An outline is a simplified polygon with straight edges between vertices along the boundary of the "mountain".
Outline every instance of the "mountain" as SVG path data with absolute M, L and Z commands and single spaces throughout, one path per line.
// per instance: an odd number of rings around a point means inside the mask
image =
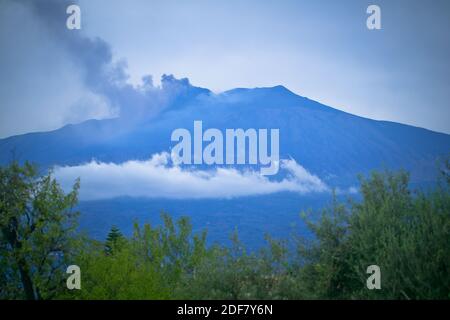
M 45 167 L 56 165 L 75 165 L 95 159 L 99 161 L 119 163 L 131 159 L 147 159 L 154 153 L 170 150 L 174 143 L 170 141 L 171 132 L 177 128 L 186 128 L 192 131 L 194 120 L 202 120 L 204 129 L 213 128 L 224 130 L 228 128 L 280 128 L 280 158 L 292 157 L 307 169 L 331 184 L 342 185 L 354 182 L 357 174 L 384 167 L 393 169 L 404 168 L 411 171 L 414 182 L 434 181 L 436 159 L 450 153 L 450 135 L 411 126 L 385 121 L 377 121 L 349 114 L 297 95 L 282 86 L 270 88 L 234 89 L 217 95 L 201 88 L 185 90 L 174 99 L 172 104 L 153 117 L 146 119 L 137 119 L 120 118 L 104 120 L 90 120 L 79 124 L 69 125 L 54 131 L 24 134 L 0 140 L 0 164 L 10 161 L 13 152 L 18 159 L 34 161 Z
M 292 158 L 331 187 L 346 188 L 356 185 L 358 173 L 366 174 L 374 169 L 396 169 L 403 168 L 411 172 L 412 182 L 419 185 L 425 185 L 436 180 L 436 160 L 450 154 L 450 135 L 402 124 L 385 121 L 377 121 L 349 114 L 295 94 L 282 86 L 248 89 L 240 88 L 216 94 L 206 89 L 194 87 L 187 82 L 156 115 L 140 118 L 127 115 L 115 119 L 93 120 L 66 126 L 54 131 L 24 134 L 0 140 L 0 163 L 4 164 L 11 160 L 12 151 L 17 158 L 36 162 L 46 169 L 56 165 L 78 165 L 94 159 L 98 161 L 120 163 L 131 159 L 146 160 L 153 154 L 170 150 L 174 143 L 170 139 L 172 131 L 177 128 L 185 128 L 192 131 L 194 120 L 202 120 L 204 129 L 215 128 L 222 130 L 229 128 L 280 128 L 280 159 Z M 122 225 L 130 233 L 131 217 L 156 221 L 159 209 L 171 210 L 174 215 L 187 214 L 194 217 L 195 227 L 200 228 L 206 226 L 213 230 L 213 239 L 220 240 L 237 225 L 251 242 L 254 235 L 267 231 L 282 235 L 292 222 L 297 221 L 297 213 L 306 206 L 318 206 L 330 198 L 322 196 L 301 196 L 288 193 L 284 194 L 236 199 L 198 200 L 136 199 L 128 198 L 83 202 L 79 205 L 83 210 L 82 225 L 101 238 L 112 224 Z M 266 220 L 275 215 L 280 218 L 270 226 Z

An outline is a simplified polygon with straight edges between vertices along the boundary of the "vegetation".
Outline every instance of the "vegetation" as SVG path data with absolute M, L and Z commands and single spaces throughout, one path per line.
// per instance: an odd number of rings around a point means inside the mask
M 64 194 L 50 175 L 39 177 L 34 167 L 28 164 L 22 167 L 14 163 L 0 171 L 0 298 L 7 299 L 288 299 L 450 299 L 450 219 L 449 166 L 448 161 L 438 185 L 430 191 L 414 191 L 409 188 L 409 178 L 406 172 L 373 173 L 369 178 L 360 177 L 361 200 L 341 204 L 335 199 L 330 207 L 318 212 L 304 212 L 302 216 L 315 236 L 308 240 L 299 235 L 291 239 L 278 240 L 267 237 L 267 246 L 256 253 L 248 253 L 236 234 L 232 235 L 233 245 L 228 247 L 206 245 L 206 232 L 194 235 L 188 217 L 174 222 L 168 214 L 162 213 L 164 223 L 160 226 L 140 225 L 135 223 L 133 237 L 125 238 L 117 227 L 113 227 L 104 243 L 83 237 L 74 232 L 76 214 L 71 209 L 76 201 L 78 181 L 70 194 Z M 65 286 L 65 266 L 76 263 L 81 269 L 81 290 L 68 290 Z M 366 286 L 368 265 L 378 265 L 381 269 L 381 290 L 369 290 Z
M 56 296 L 63 286 L 63 280 L 66 264 L 72 260 L 79 240 L 74 232 L 77 220 L 77 213 L 72 210 L 77 201 L 78 181 L 74 185 L 72 192 L 66 195 L 50 174 L 40 177 L 35 167 L 28 163 L 23 166 L 14 161 L 9 167 L 0 168 L 0 298 L 50 299 Z

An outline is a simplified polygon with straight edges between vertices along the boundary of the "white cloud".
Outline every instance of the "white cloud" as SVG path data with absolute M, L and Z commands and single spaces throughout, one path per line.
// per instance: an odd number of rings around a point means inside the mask
M 68 189 L 77 177 L 81 178 L 80 200 L 105 199 L 121 196 L 144 197 L 156 197 L 180 199 L 193 198 L 230 198 L 244 196 L 269 194 L 286 191 L 302 194 L 329 191 L 329 187 L 316 176 L 311 174 L 294 160 L 281 160 L 280 173 L 284 173 L 284 179 L 273 180 L 261 175 L 259 171 L 249 170 L 240 171 L 234 168 L 217 168 L 206 170 L 176 166 L 171 163 L 169 153 L 154 154 L 148 161 L 129 161 L 119 164 L 92 161 L 83 165 L 56 167 L 54 173 L 56 179 L 60 182 L 64 189 Z

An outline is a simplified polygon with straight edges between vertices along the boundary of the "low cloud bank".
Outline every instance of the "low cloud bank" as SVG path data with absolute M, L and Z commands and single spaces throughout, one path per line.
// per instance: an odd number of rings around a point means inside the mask
M 261 195 L 287 191 L 302 194 L 330 191 L 329 187 L 316 176 L 310 173 L 293 159 L 281 160 L 280 165 L 280 173 L 284 173 L 284 178 L 277 180 L 270 179 L 253 170 L 238 170 L 234 168 L 217 168 L 206 170 L 177 166 L 172 163 L 168 153 L 154 154 L 148 161 L 129 161 L 119 164 L 92 161 L 83 165 L 56 167 L 54 173 L 56 178 L 66 190 L 70 188 L 76 178 L 81 178 L 80 200 L 106 199 L 121 196 L 182 199 L 221 198 L 229 198 L 256 195 Z

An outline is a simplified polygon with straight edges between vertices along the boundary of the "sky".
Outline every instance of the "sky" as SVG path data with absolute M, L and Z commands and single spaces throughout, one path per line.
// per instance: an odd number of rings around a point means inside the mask
M 178 78 L 187 77 L 192 84 L 219 92 L 238 87 L 257 87 L 283 85 L 298 94 L 348 112 L 374 119 L 394 121 L 450 133 L 450 2 L 445 0 L 428 1 L 330 0 L 312 1 L 230 0 L 226 1 L 208 0 L 175 1 L 131 0 L 127 1 L 79 0 L 82 30 L 67 30 L 65 8 L 75 1 L 53 0 L 0 0 L 0 138 L 28 132 L 50 130 L 92 118 L 102 119 L 118 116 L 126 108 L 158 108 L 158 99 L 140 93 L 149 81 L 142 81 L 142 77 L 152 75 L 154 86 L 160 85 L 159 79 L 164 74 L 172 74 Z M 381 30 L 368 30 L 366 26 L 368 4 L 377 4 L 381 9 Z

